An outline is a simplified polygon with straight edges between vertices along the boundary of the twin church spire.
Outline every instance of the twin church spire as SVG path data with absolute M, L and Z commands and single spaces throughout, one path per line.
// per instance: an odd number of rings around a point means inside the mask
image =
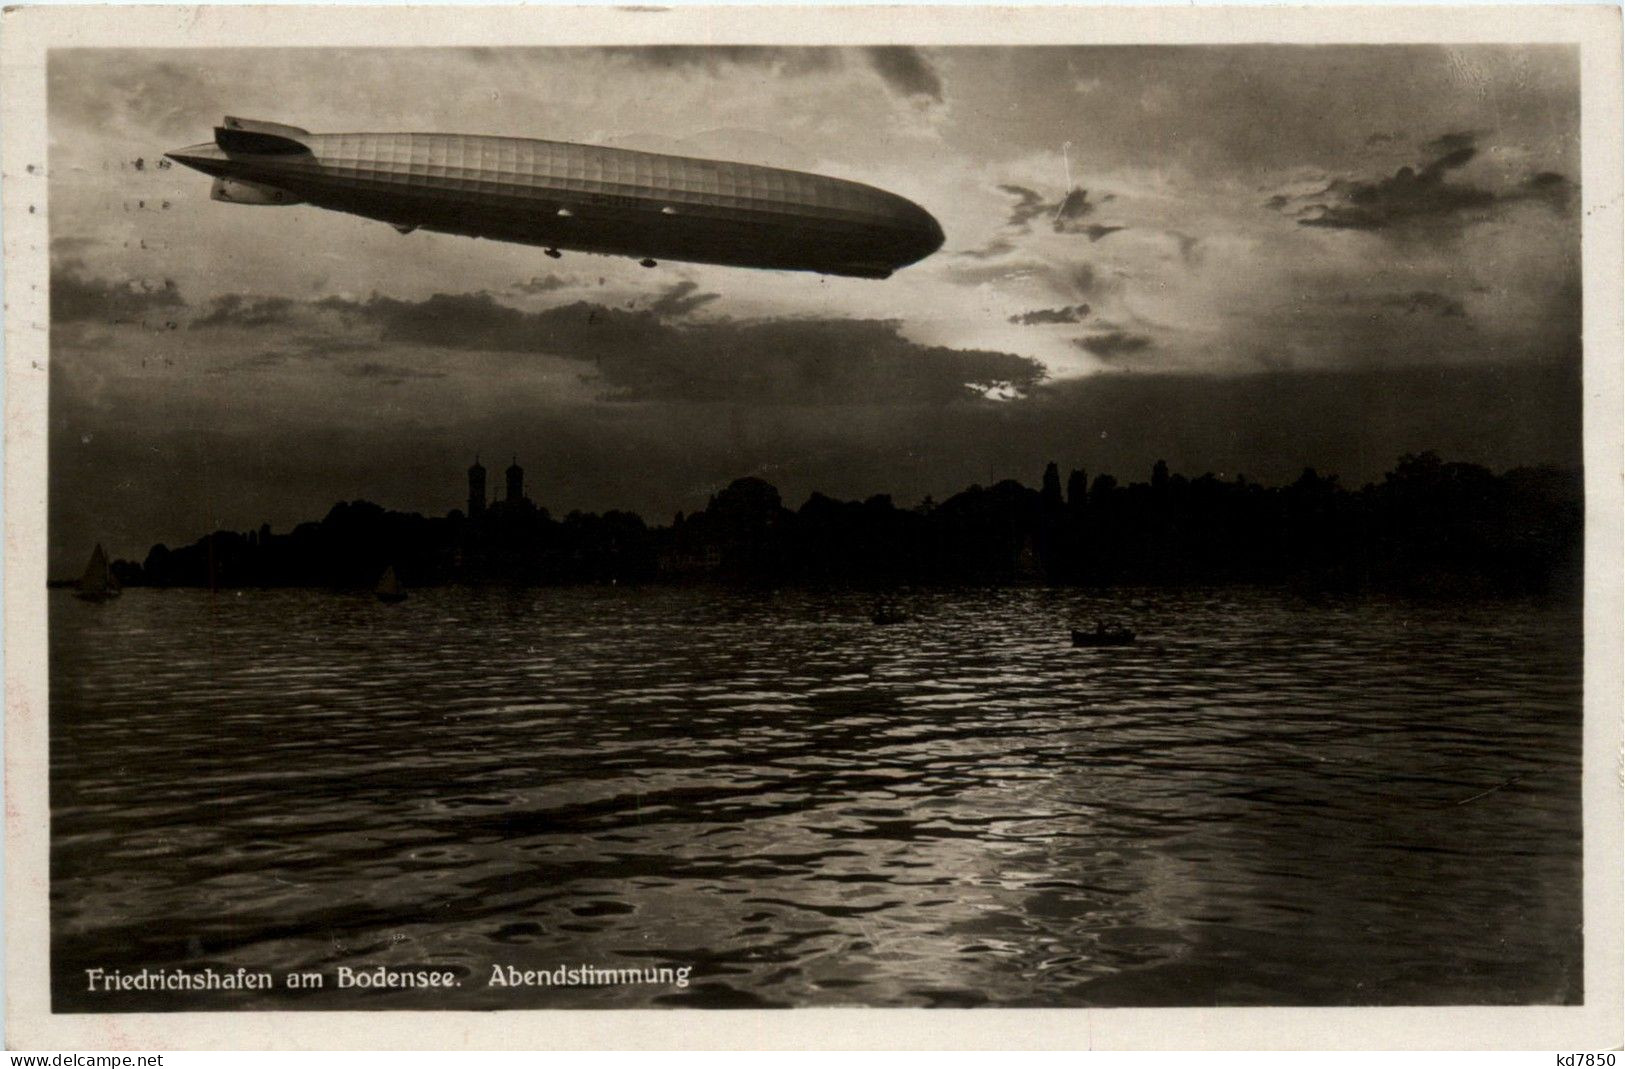
M 472 518 L 483 514 L 487 508 L 486 491 L 486 469 L 481 465 L 477 453 L 474 463 L 468 470 L 468 515 Z M 506 470 L 506 496 L 503 503 L 516 505 L 526 500 L 523 487 L 524 471 L 517 463 L 516 454 L 512 463 Z M 498 504 L 494 499 L 492 505 Z

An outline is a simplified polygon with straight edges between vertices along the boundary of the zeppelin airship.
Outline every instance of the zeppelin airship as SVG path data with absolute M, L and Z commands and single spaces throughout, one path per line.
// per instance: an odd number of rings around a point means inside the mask
M 421 229 L 539 246 L 556 259 L 564 249 L 639 259 L 646 267 L 668 260 L 882 279 L 940 249 L 944 233 L 928 211 L 900 196 L 857 182 L 771 167 L 554 141 L 456 134 L 388 133 L 315 134 L 282 124 L 227 117 L 209 142 L 166 153 L 173 160 L 214 177 L 212 199 L 248 205 L 310 205 L 384 221 L 403 233 Z

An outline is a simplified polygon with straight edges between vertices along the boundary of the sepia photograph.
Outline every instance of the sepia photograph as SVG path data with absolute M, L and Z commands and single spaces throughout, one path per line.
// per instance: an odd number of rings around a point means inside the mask
M 1606 159 L 1587 157 L 1585 42 L 1560 30 L 1502 41 L 1368 33 L 1384 15 L 1343 19 L 1339 39 L 1146 33 L 1147 11 L 1118 39 L 1094 40 L 1051 11 L 1001 42 L 997 10 L 961 11 L 925 43 L 875 13 L 841 41 L 783 31 L 762 11 L 738 35 L 660 32 L 655 15 L 601 11 L 620 33 L 364 39 L 256 36 L 229 27 L 59 39 L 33 53 L 42 129 L 6 145 L 7 270 L 36 261 L 30 321 L 8 312 L 8 459 L 38 484 L 7 476 L 7 525 L 28 524 L 30 555 L 8 539 L 8 645 L 30 627 L 39 656 L 8 655 L 8 772 L 38 790 L 35 934 L 44 1021 L 276 1011 L 611 1011 L 897 1009 L 1553 1008 L 1618 1016 L 1618 545 L 1618 456 L 1617 353 L 1618 129 Z M 1620 20 L 1563 10 L 1617 48 Z M 1601 245 L 1581 238 L 1601 194 L 1611 197 Z M 1588 880 L 1614 896 L 1588 910 Z

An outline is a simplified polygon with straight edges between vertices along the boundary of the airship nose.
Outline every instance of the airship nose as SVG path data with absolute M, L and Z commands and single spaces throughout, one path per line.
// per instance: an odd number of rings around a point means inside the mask
M 921 257 L 937 252 L 945 243 L 945 235 L 939 222 L 930 213 L 920 208 L 923 217 L 922 232 L 922 242 L 926 248 Z
M 207 174 L 218 176 L 225 172 L 229 157 L 213 142 L 207 142 L 167 152 L 163 154 L 169 159 Z
M 907 208 L 903 214 L 907 225 L 906 253 L 911 258 L 906 262 L 915 262 L 937 252 L 945 243 L 945 235 L 937 219 L 919 205 L 905 201 Z

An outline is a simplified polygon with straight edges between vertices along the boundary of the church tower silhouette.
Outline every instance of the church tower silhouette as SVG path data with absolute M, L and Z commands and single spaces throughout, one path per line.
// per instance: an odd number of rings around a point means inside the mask
M 516 454 L 513 462 L 506 472 L 506 502 L 516 504 L 524 500 L 523 485 L 523 470 L 517 463 Z
M 480 463 L 476 453 L 475 463 L 468 469 L 468 515 L 472 518 L 482 515 L 486 506 L 486 470 Z

